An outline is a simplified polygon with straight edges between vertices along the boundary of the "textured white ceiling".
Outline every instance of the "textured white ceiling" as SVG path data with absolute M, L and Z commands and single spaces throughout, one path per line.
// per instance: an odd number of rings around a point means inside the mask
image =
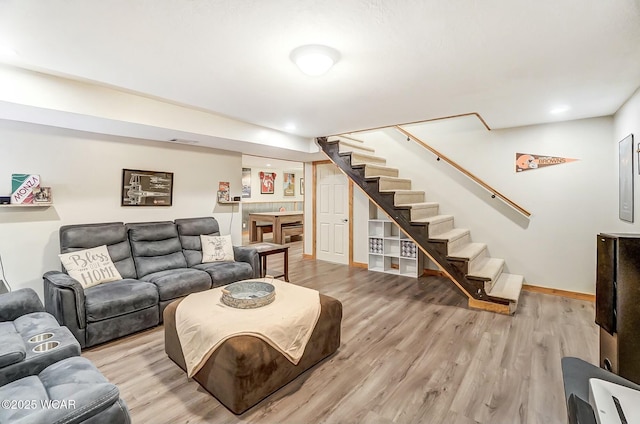
M 640 85 L 640 4 L 638 0 L 184 0 L 0 0 L 0 40 L 12 45 L 19 55 L 15 60 L 24 67 L 113 86 L 205 110 L 244 121 L 305 136 L 317 136 L 473 112 L 479 113 L 492 129 L 613 114 Z M 340 51 L 342 59 L 326 76 L 313 78 L 301 74 L 288 58 L 292 48 L 309 43 L 327 44 Z M 571 105 L 571 111 L 557 116 L 548 113 L 557 104 Z M 290 123 L 297 125 L 295 131 L 285 128 Z

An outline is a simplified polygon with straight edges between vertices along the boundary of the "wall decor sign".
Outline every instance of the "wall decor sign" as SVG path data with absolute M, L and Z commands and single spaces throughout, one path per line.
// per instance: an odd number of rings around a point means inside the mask
M 271 172 L 260 172 L 259 176 L 261 181 L 261 194 L 274 194 L 274 190 L 276 174 Z
M 631 134 L 619 142 L 619 219 L 628 222 L 634 222 L 634 198 L 633 193 L 634 189 L 633 174 L 633 134 Z
M 251 198 L 251 168 L 242 168 L 242 190 L 241 197 L 244 198 Z
M 284 185 L 283 183 L 284 196 L 294 196 L 295 194 L 295 174 L 291 173 L 285 173 L 284 176 Z
M 12 174 L 12 185 L 11 204 L 33 204 L 35 197 L 34 192 L 40 185 L 40 176 L 36 174 Z
M 121 206 L 172 206 L 173 173 L 169 172 L 148 171 L 140 170 L 123 169 L 122 178 Z
M 219 184 L 217 194 L 217 198 L 219 202 L 221 201 L 226 202 L 230 201 L 230 182 L 224 182 L 220 181 Z
M 515 162 L 516 172 L 528 171 L 550 166 L 563 164 L 571 162 L 578 161 L 578 159 L 533 154 L 525 153 L 516 153 Z

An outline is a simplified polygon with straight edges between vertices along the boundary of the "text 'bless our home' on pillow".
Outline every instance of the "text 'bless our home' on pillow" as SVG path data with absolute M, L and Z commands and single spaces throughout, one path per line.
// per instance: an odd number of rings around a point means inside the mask
M 69 275 L 80 283 L 85 289 L 102 283 L 114 281 L 123 279 L 111 259 L 106 244 L 95 248 L 76 251 L 58 255 L 65 269 Z

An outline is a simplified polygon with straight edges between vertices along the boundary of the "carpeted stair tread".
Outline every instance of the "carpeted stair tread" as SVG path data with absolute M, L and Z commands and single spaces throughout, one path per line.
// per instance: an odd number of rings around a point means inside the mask
M 454 229 L 444 233 L 430 237 L 430 239 L 434 240 L 452 242 L 466 236 L 470 234 L 470 230 L 462 228 L 454 228 Z
M 347 140 L 347 141 L 359 144 L 364 144 L 364 141 L 358 139 L 351 136 L 343 135 L 339 136 L 333 136 L 329 137 L 327 141 L 331 142 L 336 141 Z
M 365 164 L 364 166 L 365 170 L 364 177 L 369 178 L 381 176 L 393 176 L 397 177 L 399 175 L 399 171 L 397 168 L 393 168 L 374 164 Z
M 484 243 L 473 242 L 475 243 L 469 243 L 454 251 L 449 253 L 447 256 L 450 258 L 459 259 L 464 259 L 473 260 L 478 256 L 486 249 L 487 245 Z
M 349 153 L 338 153 L 341 155 L 351 155 L 351 163 L 355 165 L 362 164 L 369 164 L 369 163 L 381 165 L 386 165 L 386 159 L 376 156 L 368 154 L 353 151 Z
M 435 202 L 422 202 L 418 203 L 411 203 L 399 205 L 394 205 L 397 207 L 409 208 L 414 209 L 427 209 L 437 207 L 439 207 L 439 203 Z
M 411 180 L 409 179 L 394 177 L 382 176 L 377 178 L 379 179 L 379 183 L 378 181 L 379 191 L 396 190 L 405 189 L 411 189 Z
M 410 179 L 396 177 L 386 176 L 378 176 L 380 177 L 376 177 L 381 181 L 400 182 L 406 183 L 406 182 L 410 183 L 413 181 Z
M 504 268 L 505 260 L 500 258 L 485 257 L 475 263 L 473 267 L 469 272 L 468 277 L 474 279 L 487 280 L 496 281 L 502 270 Z
M 338 144 L 340 154 L 341 153 L 353 151 L 361 152 L 367 154 L 375 154 L 375 149 L 363 145 L 356 142 L 348 141 L 341 139 Z
M 397 204 L 416 203 L 425 201 L 425 191 L 409 190 L 399 190 L 395 189 L 397 190 L 381 191 L 379 192 L 382 193 L 394 192 L 394 205 Z
M 421 223 L 436 224 L 455 219 L 453 215 L 434 215 L 434 216 L 423 218 L 417 219 L 410 221 L 413 223 L 417 223 L 417 222 Z M 433 238 L 439 238 L 437 237 L 430 237 Z
M 492 296 L 509 300 L 517 304 L 523 284 L 524 277 L 521 275 L 502 273 L 493 287 L 490 292 L 486 293 Z M 514 309 L 515 311 L 515 304 Z
M 409 195 L 414 194 L 424 194 L 425 192 L 421 190 L 400 189 L 399 189 L 395 189 L 391 190 L 379 190 L 379 192 L 394 192 L 397 194 L 407 194 Z

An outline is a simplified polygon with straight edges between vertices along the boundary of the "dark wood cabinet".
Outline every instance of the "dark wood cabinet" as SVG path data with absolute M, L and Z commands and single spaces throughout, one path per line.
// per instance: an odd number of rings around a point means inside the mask
M 600 233 L 597 239 L 596 315 L 595 320 L 600 327 L 600 366 L 636 383 L 640 383 L 640 234 L 612 234 Z

